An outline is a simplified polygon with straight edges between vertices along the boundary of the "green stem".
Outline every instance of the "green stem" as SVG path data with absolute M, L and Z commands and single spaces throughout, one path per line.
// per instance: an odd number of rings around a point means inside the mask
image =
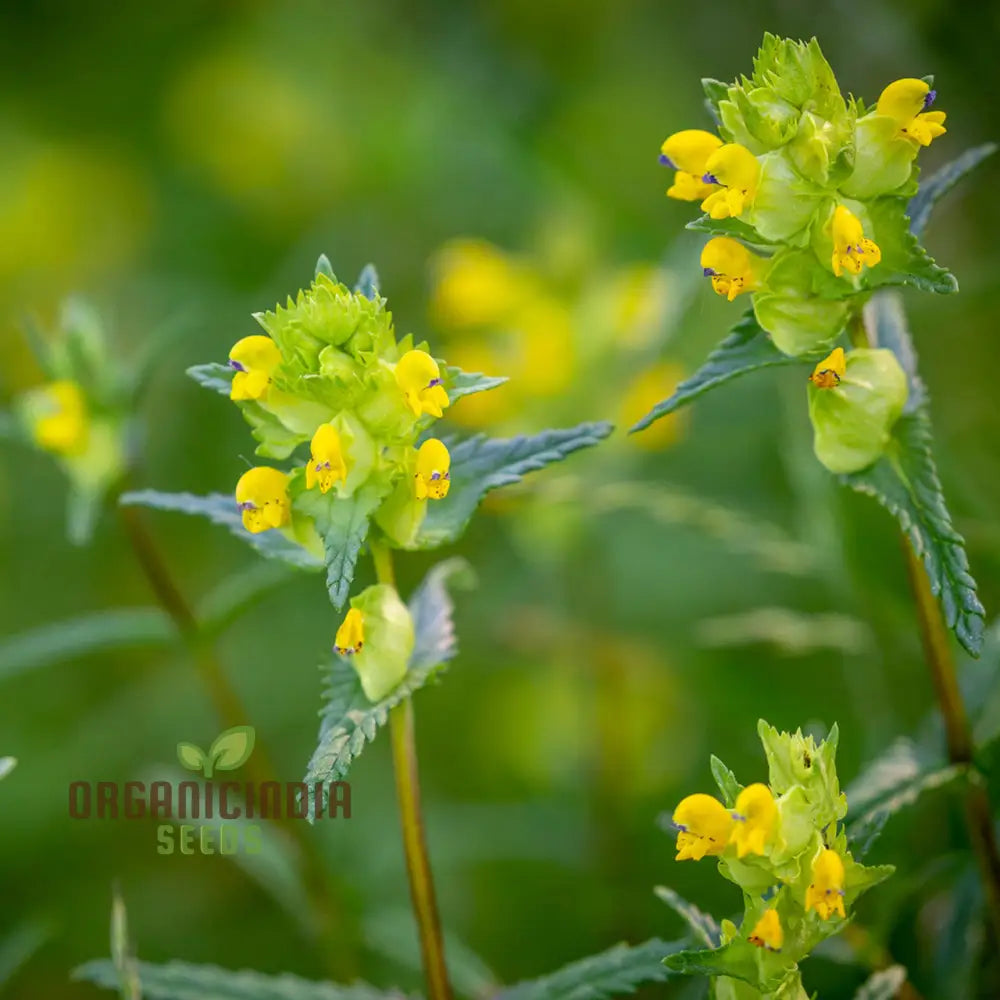
M 965 815 L 970 842 L 979 867 L 996 941 L 1000 942 L 1000 856 L 988 793 L 974 764 L 974 745 L 966 709 L 958 682 L 949 633 L 924 565 L 907 536 L 903 534 L 902 539 L 911 589 L 914 599 L 925 656 L 944 723 L 949 760 L 953 764 L 966 768 Z M 848 328 L 851 341 L 855 346 L 868 347 L 871 343 L 861 309 L 851 315 Z
M 430 1000 L 451 1000 L 452 994 L 445 957 L 443 937 L 439 917 L 422 813 L 412 698 L 407 698 L 390 711 L 391 742 L 405 858 L 407 867 L 412 904 L 419 931 L 423 964 Z M 378 582 L 395 586 L 395 577 L 391 551 L 386 545 L 373 542 L 371 547 Z
M 245 724 L 249 717 L 240 697 L 229 681 L 211 646 L 205 639 L 195 615 L 176 583 L 153 538 L 136 507 L 118 505 L 117 509 L 138 562 L 160 604 L 173 621 L 191 655 L 214 708 L 220 724 L 226 729 Z M 292 841 L 301 863 L 302 880 L 312 904 L 318 927 L 317 936 L 330 950 L 325 962 L 331 976 L 346 980 L 356 975 L 351 939 L 345 930 L 345 919 L 334 904 L 326 865 L 313 840 L 300 821 L 283 819 L 280 827 Z M 253 757 L 245 764 L 249 780 L 258 786 L 277 779 L 265 749 L 258 739 Z

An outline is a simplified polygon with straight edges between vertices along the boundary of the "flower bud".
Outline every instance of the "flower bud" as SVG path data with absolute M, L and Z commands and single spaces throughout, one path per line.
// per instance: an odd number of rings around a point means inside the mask
M 415 642 L 413 621 L 408 608 L 402 601 L 394 587 L 387 584 L 377 584 L 369 587 L 351 601 L 351 608 L 338 634 L 338 647 L 352 650 L 351 663 L 358 674 L 366 697 L 373 702 L 381 700 L 401 682 L 406 673 Z
M 836 384 L 824 389 L 814 382 L 809 387 L 809 411 L 814 430 L 814 448 L 817 458 L 831 473 L 846 474 L 856 472 L 874 463 L 883 453 L 889 442 L 892 428 L 904 408 L 908 393 L 906 376 L 893 353 L 885 349 L 859 349 L 847 353 L 845 373 Z

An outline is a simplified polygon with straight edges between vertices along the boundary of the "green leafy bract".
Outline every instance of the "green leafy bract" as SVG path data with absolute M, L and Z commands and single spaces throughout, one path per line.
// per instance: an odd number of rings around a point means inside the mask
M 343 778 L 353 761 L 387 721 L 390 710 L 429 682 L 458 651 L 452 617 L 453 605 L 446 586 L 467 570 L 463 560 L 452 559 L 433 567 L 411 598 L 409 605 L 415 632 L 415 644 L 406 673 L 401 683 L 386 696 L 374 704 L 365 697 L 359 677 L 348 658 L 335 656 L 327 675 L 318 745 L 309 763 L 304 781 L 329 783 Z

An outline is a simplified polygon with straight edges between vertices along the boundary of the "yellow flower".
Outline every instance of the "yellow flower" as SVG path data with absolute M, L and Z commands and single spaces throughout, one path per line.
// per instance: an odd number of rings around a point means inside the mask
M 253 534 L 286 525 L 290 520 L 290 501 L 287 489 L 289 476 L 271 467 L 254 467 L 243 474 L 236 486 L 235 497 L 240 510 L 244 527 Z
M 351 655 L 360 652 L 364 644 L 364 619 L 361 611 L 356 608 L 351 608 L 346 615 L 336 634 L 334 647 L 334 651 L 341 656 Z
M 840 277 L 845 270 L 851 275 L 859 275 L 864 266 L 875 267 L 881 260 L 881 250 L 873 240 L 865 238 L 860 220 L 848 209 L 842 205 L 838 205 L 834 212 L 831 226 L 833 243 L 832 266 L 835 275 Z
M 740 216 L 755 200 L 760 179 L 760 164 L 754 155 L 745 147 L 736 143 L 722 145 L 708 158 L 702 179 L 707 184 L 721 185 L 721 189 L 709 194 L 700 207 L 714 219 L 721 219 Z
M 59 380 L 40 387 L 29 394 L 27 401 L 27 410 L 34 442 L 41 448 L 59 455 L 77 455 L 85 451 L 88 443 L 90 424 L 84 395 L 78 383 L 68 380 Z
M 423 443 L 417 452 L 415 480 L 415 494 L 417 500 L 432 499 L 438 500 L 447 496 L 450 486 L 450 455 L 447 448 L 440 440 L 431 438 Z
M 946 118 L 945 112 L 927 110 L 935 100 L 936 92 L 924 81 L 912 78 L 905 78 L 893 82 L 884 89 L 877 102 L 876 114 L 891 118 L 897 123 L 900 135 L 922 146 L 928 146 L 933 140 L 947 131 L 943 124 Z
M 755 270 L 755 258 L 741 243 L 728 237 L 716 237 L 708 241 L 703 249 L 700 260 L 704 275 L 710 277 L 713 289 L 717 294 L 726 296 L 730 302 L 740 294 L 753 290 L 756 284 Z
M 815 909 L 822 919 L 828 919 L 833 913 L 846 918 L 843 898 L 845 873 L 843 861 L 835 851 L 824 848 L 812 863 L 812 884 L 807 888 L 805 904 L 807 909 Z
M 666 192 L 668 197 L 688 201 L 701 201 L 713 193 L 712 185 L 703 179 L 709 157 L 723 144 L 717 136 L 702 130 L 690 129 L 675 133 L 666 139 L 661 146 L 660 162 L 676 171 L 673 185 Z
M 322 494 L 327 493 L 336 482 L 345 482 L 348 472 L 340 435 L 330 423 L 321 425 L 314 434 L 311 443 L 311 457 L 306 466 L 306 488 L 311 489 L 317 483 Z
M 776 910 L 772 908 L 765 911 L 755 926 L 748 939 L 753 945 L 766 948 L 771 951 L 780 951 L 783 943 L 783 930 Z
M 827 389 L 835 387 L 839 384 L 846 370 L 846 364 L 845 353 L 842 347 L 836 347 L 830 355 L 818 363 L 808 380 L 819 389 Z
M 281 363 L 282 359 L 278 346 L 268 337 L 263 335 L 254 335 L 243 338 L 234 345 L 229 354 L 229 364 L 235 370 L 230 395 L 232 400 L 254 400 L 263 398 L 267 392 L 273 371 Z
M 733 823 L 733 819 L 723 804 L 709 795 L 699 793 L 685 797 L 678 805 L 673 814 L 672 821 L 678 831 L 676 860 L 701 860 L 704 856 L 721 854 L 729 841 Z
M 429 354 L 419 350 L 410 350 L 401 357 L 395 369 L 395 375 L 397 382 L 404 394 L 406 404 L 416 418 L 426 413 L 438 418 L 443 415 L 443 409 L 449 406 L 449 399 L 443 387 L 438 364 Z
M 738 857 L 742 858 L 749 854 L 763 855 L 768 842 L 773 836 L 778 816 L 778 810 L 770 789 L 762 783 L 755 783 L 742 790 L 737 798 L 732 816 L 736 822 L 731 832 L 730 841 L 736 844 Z

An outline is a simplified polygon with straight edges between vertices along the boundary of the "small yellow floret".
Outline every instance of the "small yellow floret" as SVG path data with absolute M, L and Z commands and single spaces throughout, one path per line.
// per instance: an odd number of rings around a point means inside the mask
M 449 400 L 443 385 L 438 364 L 428 353 L 418 350 L 410 350 L 401 357 L 395 369 L 395 377 L 400 388 L 403 392 L 406 404 L 416 418 L 426 413 L 438 418 L 443 415 L 443 409 L 449 406 Z
M 831 228 L 833 242 L 832 267 L 835 275 L 840 277 L 845 270 L 852 275 L 859 275 L 864 266 L 875 267 L 881 260 L 881 250 L 873 240 L 865 238 L 860 220 L 848 209 L 842 205 L 838 205 L 834 212 Z
M 361 611 L 356 608 L 351 608 L 347 613 L 337 632 L 335 639 L 334 650 L 337 654 L 344 656 L 356 654 L 361 650 L 364 644 L 364 620 Z
M 450 486 L 450 455 L 446 446 L 439 439 L 429 439 L 420 446 L 417 455 L 414 482 L 416 500 L 430 499 L 439 500 L 447 496 Z
M 774 833 L 778 817 L 778 810 L 770 789 L 762 783 L 754 783 L 742 790 L 737 798 L 732 816 L 735 821 L 729 840 L 736 845 L 738 857 L 742 858 L 749 854 L 763 855 Z
M 309 489 L 318 484 L 321 492 L 325 494 L 338 482 L 346 481 L 348 471 L 340 434 L 331 424 L 323 424 L 316 431 L 311 442 L 311 455 L 306 467 L 306 488 Z
M 287 488 L 288 476 L 278 470 L 268 467 L 255 467 L 243 474 L 236 486 L 235 497 L 240 510 L 244 527 L 252 533 L 258 533 L 288 524 L 290 520 L 290 501 Z
M 840 382 L 846 371 L 846 359 L 843 347 L 837 347 L 824 359 L 818 363 L 808 380 L 819 389 L 827 389 L 836 387 Z
M 734 820 L 723 804 L 709 795 L 698 793 L 686 797 L 678 805 L 673 814 L 672 821 L 678 831 L 676 860 L 699 860 L 706 856 L 721 854 L 728 844 Z
M 752 944 L 775 952 L 780 951 L 783 944 L 783 931 L 777 911 L 772 908 L 765 911 L 756 924 L 748 939 Z
M 756 259 L 741 243 L 728 237 L 716 237 L 708 241 L 703 249 L 700 261 L 705 276 L 710 277 L 713 289 L 717 294 L 725 296 L 730 301 L 740 294 L 753 290 L 756 286 L 755 265 Z
M 824 848 L 812 863 L 812 882 L 806 891 L 805 909 L 815 909 L 822 919 L 828 919 L 835 914 L 846 918 L 844 903 L 844 886 L 845 872 L 842 859 L 835 851 Z
M 751 206 L 756 196 L 760 180 L 760 165 L 756 157 L 745 147 L 737 143 L 730 143 L 720 147 L 708 158 L 703 179 L 708 183 L 721 186 L 702 202 L 701 208 L 713 218 L 719 220 L 740 215 Z
M 278 346 L 268 337 L 263 335 L 253 335 L 242 339 L 236 343 L 230 351 L 229 364 L 235 371 L 231 387 L 230 395 L 232 400 L 256 400 L 264 397 L 270 384 L 273 371 L 281 363 L 282 359 Z

